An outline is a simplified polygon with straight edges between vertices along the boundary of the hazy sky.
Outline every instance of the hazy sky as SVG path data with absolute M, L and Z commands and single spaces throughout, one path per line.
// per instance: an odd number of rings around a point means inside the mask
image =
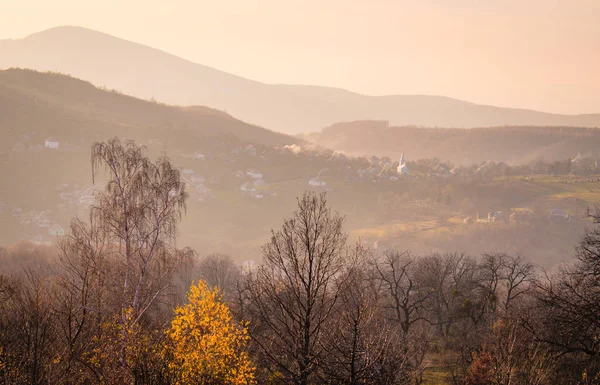
M 573 113 L 600 112 L 600 0 L 210 0 L 0 0 L 0 38 L 20 38 L 32 33 L 60 25 L 78 25 L 158 48 L 193 61 L 249 78 L 270 83 L 310 84 L 340 87 L 367 94 L 433 94 L 450 96 L 479 103 L 537 109 L 552 112 Z

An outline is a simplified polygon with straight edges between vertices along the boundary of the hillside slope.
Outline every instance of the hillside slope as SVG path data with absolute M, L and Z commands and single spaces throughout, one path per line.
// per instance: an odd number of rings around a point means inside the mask
M 550 161 L 562 160 L 569 157 L 573 158 L 579 155 L 596 156 L 600 155 L 600 129 L 591 128 L 514 126 L 466 129 L 452 129 L 426 128 L 410 126 L 391 126 L 385 121 L 356 121 L 335 124 L 317 132 L 303 135 L 304 138 L 319 145 L 353 155 L 376 155 L 397 158 L 404 152 L 409 159 L 415 160 L 425 158 L 438 158 L 458 164 L 467 165 L 488 160 L 513 164 L 524 164 L 540 159 Z
M 309 132 L 342 121 L 373 119 L 387 120 L 396 125 L 415 125 L 464 128 L 507 125 L 544 125 L 600 127 L 600 114 L 580 115 L 559 115 L 526 110 L 495 107 L 475 104 L 445 97 L 416 95 L 374 96 L 361 95 L 340 89 L 312 86 L 266 84 L 246 79 L 182 59 L 159 50 L 79 27 L 58 27 L 17 40 L 0 40 L 0 68 L 19 67 L 66 73 L 145 99 L 154 98 L 167 103 L 183 105 L 204 105 L 229 112 L 242 120 L 287 133 Z
M 101 172 L 93 185 L 90 170 L 90 147 L 93 141 L 103 141 L 112 137 L 131 138 L 144 145 L 152 158 L 164 153 L 181 172 L 190 196 L 177 244 L 193 246 L 202 256 L 212 252 L 230 253 L 238 260 L 260 259 L 260 245 L 270 240 L 270 229 L 278 228 L 295 207 L 296 198 L 309 188 L 327 192 L 330 203 L 341 214 L 347 216 L 346 228 L 354 239 L 370 243 L 379 242 L 421 253 L 444 250 L 461 250 L 476 254 L 501 245 L 501 251 L 524 254 L 545 265 L 552 265 L 567 255 L 587 224 L 581 217 L 599 199 L 598 176 L 517 177 L 496 179 L 484 172 L 480 174 L 467 168 L 447 177 L 415 172 L 410 176 L 399 177 L 395 171 L 398 163 L 375 157 L 353 158 L 307 145 L 301 140 L 249 125 L 221 112 L 204 107 L 176 107 L 159 104 L 96 88 L 92 84 L 63 75 L 47 74 L 21 70 L 0 71 L 0 181 L 0 246 L 23 239 L 41 242 L 55 242 L 74 217 L 87 218 L 96 190 L 103 187 Z M 463 218 L 498 210 L 508 213 L 524 209 L 537 211 L 535 223 L 485 224 L 463 227 Z M 546 214 L 557 206 L 574 217 L 573 222 L 553 223 Z M 458 153 L 472 151 L 465 141 Z
M 233 136 L 240 141 L 270 146 L 300 143 L 301 140 L 242 122 L 223 112 L 202 106 L 184 107 L 170 106 L 139 99 L 112 91 L 101 90 L 88 82 L 64 75 L 37 72 L 29 70 L 9 69 L 0 72 L 0 114 L 3 118 L 0 122 L 5 136 L 0 148 L 14 145 L 19 136 L 24 135 L 41 140 L 51 137 L 68 142 L 85 137 L 87 141 L 123 133 L 135 136 L 139 130 L 150 130 L 161 139 L 168 141 L 177 141 L 177 136 L 171 135 L 177 131 L 190 132 L 199 137 Z

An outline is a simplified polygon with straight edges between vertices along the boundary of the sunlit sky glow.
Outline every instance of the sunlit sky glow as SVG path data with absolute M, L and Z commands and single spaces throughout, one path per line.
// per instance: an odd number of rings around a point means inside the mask
M 366 94 L 432 94 L 449 96 L 484 104 L 528 108 L 560 113 L 600 113 L 600 0 L 210 0 L 0 0 L 0 38 L 21 38 L 35 32 L 61 25 L 75 25 L 93 29 L 160 49 L 187 59 L 245 77 L 269 83 L 310 84 L 339 87 Z

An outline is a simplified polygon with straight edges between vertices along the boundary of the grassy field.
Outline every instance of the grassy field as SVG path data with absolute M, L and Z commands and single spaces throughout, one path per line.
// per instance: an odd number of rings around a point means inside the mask
M 529 177 L 515 177 L 499 178 L 489 183 L 504 185 L 509 184 L 532 193 L 537 197 L 542 198 L 549 202 L 553 202 L 557 203 L 563 201 L 567 203 L 574 201 L 578 201 L 581 203 L 586 203 L 591 205 L 600 204 L 600 175 L 595 175 L 584 177 L 580 177 L 564 175 L 555 176 L 543 175 L 536 175 Z

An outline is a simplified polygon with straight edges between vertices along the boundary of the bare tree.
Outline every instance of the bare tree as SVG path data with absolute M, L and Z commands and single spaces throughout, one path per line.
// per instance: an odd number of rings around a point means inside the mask
M 450 368 L 455 382 L 459 383 L 463 381 L 472 359 L 472 352 L 480 346 L 488 325 L 484 316 L 487 299 L 487 294 L 482 295 L 476 261 L 465 254 L 453 253 L 435 254 L 419 258 L 418 278 L 424 287 L 431 292 L 426 307 L 430 324 L 436 328 L 436 336 L 441 340 L 439 346 L 443 352 L 451 352 L 443 357 Z
M 303 385 L 314 383 L 315 374 L 319 366 L 319 360 L 323 353 L 323 337 L 331 331 L 325 329 L 338 301 L 340 286 L 335 284 L 335 279 L 342 271 L 346 249 L 345 245 L 347 236 L 342 232 L 343 218 L 331 212 L 325 196 L 307 192 L 298 201 L 298 209 L 291 218 L 285 221 L 281 230 L 273 231 L 271 241 L 263 247 L 264 263 L 257 271 L 249 276 L 245 285 L 245 295 L 242 305 L 246 307 L 245 314 L 250 320 L 250 335 L 267 367 L 273 375 L 286 378 L 294 384 Z
M 600 239 L 600 231 L 596 228 L 585 233 L 576 249 L 576 262 L 561 266 L 557 273 L 538 282 L 534 293 L 536 301 L 523 311 L 527 316 L 520 316 L 521 322 L 536 341 L 544 344 L 546 350 L 558 356 L 560 370 L 554 373 L 554 381 L 573 382 L 574 378 L 581 379 L 582 374 L 587 378 L 580 383 L 596 383 L 600 378 L 600 309 Z M 600 211 L 592 216 L 596 223 L 600 223 Z
M 211 254 L 201 260 L 198 268 L 200 275 L 209 285 L 218 287 L 226 298 L 231 299 L 237 286 L 237 283 L 240 277 L 241 271 L 240 267 L 237 265 L 229 255 L 220 254 Z
M 597 360 L 600 355 L 600 296 L 600 231 L 593 229 L 584 235 L 577 249 L 577 261 L 570 265 L 563 266 L 558 274 L 538 286 L 537 297 L 546 312 L 545 320 L 548 327 L 541 330 L 547 332 L 541 338 L 567 353 L 582 353 Z M 593 217 L 600 224 L 600 214 Z
M 530 292 L 534 286 L 536 279 L 534 266 L 528 261 L 519 256 L 506 256 L 505 261 L 502 278 L 504 282 L 504 298 L 502 305 L 504 312 L 508 313 L 511 309 L 514 303 L 519 299 Z
M 531 263 L 520 256 L 513 256 L 503 253 L 495 253 L 491 254 L 484 254 L 479 265 L 481 286 L 483 290 L 482 296 L 487 296 L 488 302 L 488 308 L 484 309 L 491 314 L 496 314 L 499 304 L 503 314 L 508 313 L 515 301 L 527 294 L 532 290 L 536 279 L 534 266 Z
M 174 241 L 177 234 L 177 223 L 184 211 L 188 195 L 178 170 L 174 169 L 168 159 L 163 156 L 153 163 L 144 155 L 145 148 L 129 140 L 122 143 L 115 138 L 106 142 L 94 143 L 92 147 L 92 175 L 95 180 L 100 169 L 104 168 L 108 175 L 107 189 L 97 195 L 97 205 L 92 207 L 92 216 L 103 229 L 114 248 L 113 252 L 115 257 L 121 260 L 123 272 L 121 310 L 124 323 L 132 321 L 136 323 L 156 298 L 168 285 L 164 278 L 173 270 L 169 263 L 169 259 L 176 254 L 174 247 Z M 149 275 L 157 264 L 162 265 L 156 275 L 149 279 Z
M 400 252 L 393 250 L 388 250 L 373 262 L 375 280 L 378 282 L 377 286 L 381 288 L 381 304 L 388 319 L 394 324 L 400 327 L 402 333 L 404 354 L 416 383 L 420 383 L 424 369 L 424 359 L 430 342 L 429 324 L 425 322 L 427 318 L 426 305 L 434 292 L 419 279 L 417 258 L 408 251 Z
M 340 286 L 339 299 L 335 314 L 328 324 L 329 333 L 323 339 L 324 353 L 320 365 L 324 383 L 339 384 L 395 384 L 406 383 L 410 378 L 408 373 L 406 341 L 400 329 L 387 322 L 383 314 L 376 282 L 372 279 L 367 257 L 368 251 L 357 244 L 353 253 L 352 260 L 338 280 Z
M 112 285 L 112 272 L 106 258 L 110 247 L 101 227 L 96 224 L 92 219 L 89 226 L 77 219 L 72 221 L 70 234 L 59 240 L 57 251 L 59 256 L 56 280 L 57 285 L 55 305 L 57 336 L 61 349 L 56 359 L 61 368 L 65 383 L 77 383 L 91 377 L 97 379 L 99 374 L 86 358 L 86 354 L 95 348 L 96 337 L 109 314 L 120 308 L 111 306 L 107 293 Z
M 164 296 L 171 283 L 171 277 L 179 262 L 193 251 L 176 249 L 175 241 L 178 231 L 177 225 L 185 211 L 188 195 L 178 170 L 173 167 L 166 156 L 159 157 L 154 163 L 145 156 L 145 147 L 136 145 L 131 139 L 121 143 L 117 137 L 106 142 L 97 142 L 92 145 L 91 160 L 93 181 L 98 177 L 101 170 L 106 172 L 107 180 L 106 189 L 96 194 L 96 204 L 91 207 L 91 227 L 98 227 L 108 246 L 105 258 L 115 267 L 109 276 L 114 280 L 113 286 L 120 288 L 119 320 L 120 326 L 119 348 L 120 366 L 135 377 L 144 362 L 128 360 L 128 346 L 135 337 L 129 338 L 130 330 L 138 330 L 141 317 L 157 318 L 160 312 L 151 308 L 158 298 Z M 109 347 L 115 342 L 106 342 L 105 346 Z M 105 357 L 110 360 L 111 353 L 106 353 Z
M 437 327 L 438 336 L 448 337 L 454 324 L 462 317 L 469 316 L 474 308 L 479 305 L 476 301 L 475 289 L 477 288 L 476 273 L 476 262 L 465 254 L 453 253 L 435 254 L 419 258 L 418 279 L 430 294 L 428 298 L 429 322 Z
M 9 294 L 0 305 L 0 326 L 2 326 L 0 345 L 0 373 L 6 383 L 42 385 L 42 384 L 55 383 L 57 379 L 53 375 L 50 369 L 56 350 L 55 314 L 52 310 L 51 281 L 47 273 L 39 269 L 28 268 L 24 272 L 22 279 L 11 283 Z
M 417 263 L 415 257 L 408 251 L 400 252 L 393 250 L 388 250 L 379 258 L 375 261 L 374 266 L 376 274 L 376 279 L 380 281 L 383 288 L 385 301 L 384 306 L 390 313 L 390 317 L 401 325 L 402 332 L 405 336 L 409 335 L 411 327 L 414 323 L 424 319 L 424 304 L 432 293 L 430 290 L 425 290 L 415 277 L 415 272 Z
M 535 385 L 550 384 L 550 376 L 558 363 L 551 351 L 541 343 L 536 341 L 528 331 L 516 319 L 504 318 L 496 321 L 491 329 L 481 352 L 476 354 L 466 379 L 466 384 L 489 384 L 508 385 L 512 384 L 519 385 Z

